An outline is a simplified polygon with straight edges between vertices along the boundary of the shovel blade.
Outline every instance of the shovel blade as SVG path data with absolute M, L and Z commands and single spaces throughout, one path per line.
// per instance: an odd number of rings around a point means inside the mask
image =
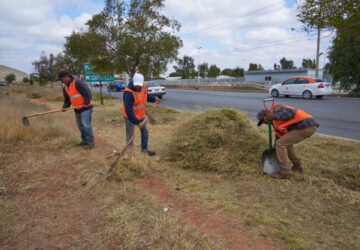
M 267 148 L 262 154 L 262 160 L 263 172 L 269 174 L 279 173 L 280 171 L 280 167 L 279 163 L 277 159 L 276 152 L 273 148 L 273 150 L 268 150 Z
M 29 126 L 30 124 L 30 123 L 27 117 L 23 117 L 22 120 L 23 125 L 25 126 Z

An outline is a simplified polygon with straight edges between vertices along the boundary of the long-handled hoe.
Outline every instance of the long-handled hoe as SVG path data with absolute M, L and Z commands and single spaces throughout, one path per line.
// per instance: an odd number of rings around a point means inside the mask
M 140 129 L 137 129 L 134 134 L 127 143 L 123 149 L 119 152 L 110 156 L 105 157 L 108 158 L 110 158 L 116 156 L 116 158 L 114 162 L 111 165 L 108 171 L 108 173 L 112 171 L 112 170 L 116 165 L 123 155 L 126 150 L 132 142 L 136 136 L 140 131 Z M 146 122 L 149 117 L 156 107 L 157 105 L 157 103 L 155 103 L 150 111 L 146 117 L 145 116 L 144 122 Z
M 29 115 L 22 117 L 22 122 L 24 126 L 29 126 L 30 124 L 29 120 L 27 119 L 31 117 L 46 115 L 47 114 L 57 113 L 58 112 L 70 110 L 83 107 L 84 106 L 75 106 L 77 107 L 73 107 L 62 109 L 58 109 L 45 112 Z

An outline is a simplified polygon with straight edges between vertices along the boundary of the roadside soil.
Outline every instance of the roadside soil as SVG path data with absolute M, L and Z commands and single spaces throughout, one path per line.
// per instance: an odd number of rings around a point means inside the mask
M 104 219 L 106 207 L 101 199 L 94 196 L 83 196 L 81 185 L 79 188 L 79 181 L 78 168 L 73 165 L 77 163 L 73 155 L 91 154 L 94 158 L 103 158 L 111 153 L 117 145 L 95 134 L 95 142 L 96 146 L 91 152 L 70 144 L 68 148 L 57 149 L 56 155 L 65 154 L 62 160 L 53 162 L 51 155 L 45 156 L 39 153 L 38 158 L 48 157 L 50 161 L 42 160 L 41 165 L 33 171 L 29 171 L 24 174 L 24 169 L 19 169 L 12 174 L 15 191 L 20 185 L 29 187 L 28 194 L 14 193 L 12 200 L 18 209 L 14 220 L 21 222 L 20 234 L 16 243 L 6 244 L 0 242 L 0 248 L 23 249 L 92 248 L 88 235 L 97 234 L 104 229 Z M 128 186 L 136 185 L 136 188 L 125 194 L 113 189 L 113 197 L 130 196 L 154 196 L 161 206 L 168 209 L 168 213 L 179 215 L 178 224 L 194 226 L 199 232 L 210 237 L 215 236 L 220 239 L 225 248 L 230 249 L 286 249 L 284 243 L 279 240 L 271 240 L 258 237 L 254 238 L 242 229 L 232 226 L 230 220 L 214 212 L 202 211 L 198 208 L 202 201 L 186 197 L 170 183 L 167 180 L 167 175 L 166 171 L 155 171 L 143 179 L 127 181 Z M 73 135 L 78 137 L 78 131 L 73 115 L 59 113 L 55 115 L 58 122 L 64 122 L 77 133 Z M 104 177 L 104 184 L 114 187 L 119 184 L 106 180 L 106 166 L 98 169 L 99 175 Z M 103 244 L 111 248 L 117 248 L 121 242 L 105 242 L 109 239 L 104 239 Z M 37 99 L 36 102 L 46 104 L 50 109 L 57 108 L 52 104 L 43 99 Z M 107 195 L 104 190 L 103 196 Z M 44 145 L 44 150 L 48 146 Z

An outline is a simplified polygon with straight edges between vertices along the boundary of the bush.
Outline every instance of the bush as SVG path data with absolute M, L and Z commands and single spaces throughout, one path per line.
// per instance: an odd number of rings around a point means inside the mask
M 24 83 L 28 83 L 29 82 L 29 78 L 25 77 L 24 76 L 23 81 Z

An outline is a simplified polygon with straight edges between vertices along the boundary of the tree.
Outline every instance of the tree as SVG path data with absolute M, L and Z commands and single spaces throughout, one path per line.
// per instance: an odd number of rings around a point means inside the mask
M 56 64 L 56 60 L 55 56 L 51 53 L 48 58 L 43 50 L 40 55 L 40 59 L 38 60 L 33 61 L 32 64 L 34 66 L 34 70 L 37 75 L 38 75 L 38 79 L 40 84 L 45 84 L 49 81 L 52 82 L 56 80 L 57 79 Z
M 205 63 L 199 65 L 198 68 L 199 74 L 201 78 L 204 78 L 208 76 L 209 68 L 208 63 L 207 63 L 203 62 Z
M 281 68 L 282 69 L 296 69 L 292 60 L 286 60 L 286 58 L 284 57 L 280 60 Z
M 183 59 L 179 59 L 177 60 L 178 66 L 173 66 L 173 67 L 178 74 L 180 74 L 181 78 L 184 79 L 194 78 L 196 74 L 195 69 L 194 60 L 192 57 L 188 56 L 184 56 Z
M 24 83 L 28 83 L 29 82 L 29 78 L 25 77 L 24 76 L 23 81 Z
M 221 73 L 222 75 L 231 76 L 232 76 L 233 72 L 233 70 L 229 68 L 225 68 Z
M 355 89 L 351 92 L 360 96 L 360 41 L 354 37 L 349 37 L 348 33 L 337 32 L 337 35 L 333 42 L 329 56 L 329 69 L 330 73 L 336 81 L 340 81 L 341 87 L 345 89 L 350 89 L 355 85 Z
M 305 0 L 299 2 L 297 9 L 298 9 L 298 14 L 297 16 L 300 22 L 304 23 L 305 27 L 309 29 L 323 29 L 325 28 L 334 29 L 334 28 L 340 31 L 345 35 L 348 34 L 356 36 L 356 39 L 360 39 L 360 35 L 358 31 L 360 30 L 360 2 L 357 0 Z
M 280 65 L 279 65 L 275 63 L 274 64 L 274 70 L 280 70 L 281 69 Z
M 214 64 L 210 66 L 209 69 L 208 73 L 208 77 L 216 78 L 219 74 L 220 76 L 221 70 L 220 68 L 219 68 Z
M 302 67 L 308 69 L 315 69 L 316 65 L 315 59 L 311 60 L 312 59 L 303 59 L 302 62 Z
M 181 74 L 177 72 L 173 72 L 169 74 L 169 77 L 181 77 Z
M 244 77 L 244 69 L 242 68 L 236 67 L 236 68 L 232 70 L 232 72 L 231 76 L 236 77 Z
M 251 63 L 250 62 L 248 71 L 259 71 L 264 70 L 262 66 L 261 65 L 260 63 L 259 65 L 255 63 Z
M 9 85 L 13 83 L 12 82 L 16 80 L 16 76 L 12 73 L 11 73 L 7 75 L 6 74 L 5 80 Z
M 93 16 L 87 23 L 91 36 L 99 38 L 99 43 L 91 43 L 91 51 L 101 54 L 97 56 L 93 56 L 90 62 L 95 68 L 97 62 L 103 62 L 108 61 L 116 72 L 126 72 L 132 78 L 136 72 L 141 72 L 145 77 L 150 78 L 158 77 L 162 73 L 166 71 L 167 64 L 177 59 L 178 49 L 182 46 L 182 41 L 174 34 L 180 30 L 180 24 L 175 20 L 169 18 L 162 14 L 163 5 L 164 0 L 106 0 L 104 10 L 98 14 Z M 77 53 L 73 52 L 71 56 L 82 55 L 82 50 Z M 78 60 L 82 59 L 79 56 Z

